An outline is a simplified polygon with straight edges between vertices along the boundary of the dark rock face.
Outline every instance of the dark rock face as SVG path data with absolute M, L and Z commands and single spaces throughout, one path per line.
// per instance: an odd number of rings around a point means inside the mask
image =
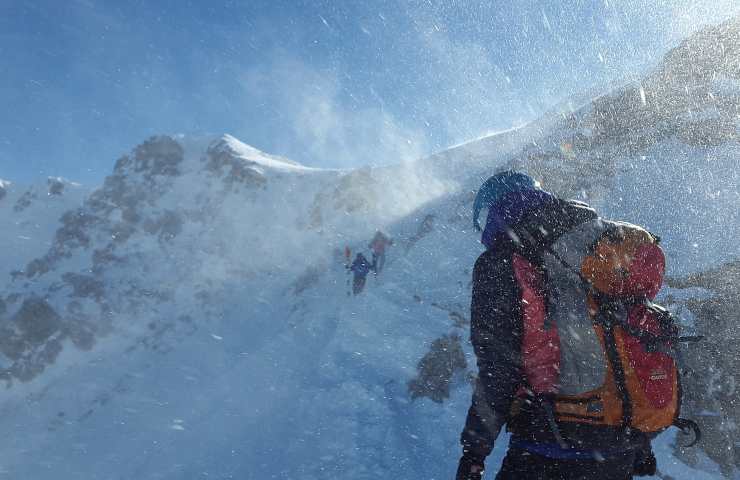
M 32 204 L 33 200 L 37 198 L 36 194 L 30 190 L 28 190 L 17 200 L 14 206 L 14 211 L 19 213 L 26 209 Z
M 103 216 L 117 208 L 121 210 L 123 219 L 128 222 L 135 223 L 140 219 L 139 207 L 143 204 L 153 205 L 157 197 L 162 195 L 170 184 L 168 180 L 181 174 L 179 168 L 184 159 L 184 151 L 178 142 L 167 136 L 154 136 L 134 149 L 132 156 L 125 156 L 118 159 L 115 165 L 113 173 L 105 179 L 103 187 L 92 194 L 86 205 L 94 213 Z
M 158 235 L 160 241 L 168 241 L 176 237 L 182 231 L 183 225 L 183 219 L 177 212 L 167 210 L 160 216 L 154 219 L 147 219 L 143 224 L 144 231 L 153 235 Z
M 313 266 L 309 266 L 304 273 L 293 282 L 292 287 L 294 295 L 299 295 L 305 291 L 308 290 L 318 284 L 321 275 L 324 269 Z
M 13 316 L 11 320 L 18 328 L 22 336 L 23 340 L 31 344 L 41 344 L 58 331 L 61 323 L 61 318 L 51 306 L 44 300 L 36 297 L 32 297 L 25 300 L 19 311 Z
M 128 157 L 123 157 L 117 161 L 113 174 L 108 176 L 104 181 L 103 188 L 93 193 L 89 201 L 92 202 L 94 208 L 101 210 L 108 205 L 113 205 L 121 207 L 127 206 L 125 200 L 127 192 L 126 181 L 125 165 L 130 161 Z
M 738 135 L 725 127 L 729 124 L 734 124 L 740 105 L 733 93 L 720 91 L 712 86 L 719 78 L 740 79 L 740 20 L 734 19 L 722 25 L 700 32 L 670 51 L 665 57 L 660 68 L 637 85 L 625 89 L 613 96 L 604 97 L 594 103 L 595 111 L 592 119 L 598 143 L 618 142 L 639 149 L 680 132 L 691 133 L 695 128 L 712 136 L 709 143 L 727 140 L 738 140 Z M 683 137 L 688 143 L 704 145 L 703 135 L 699 133 L 699 138 Z M 710 109 L 713 116 L 702 119 L 694 114 Z M 718 131 L 710 132 L 716 127 L 720 127 Z
M 309 220 L 308 227 L 316 229 L 321 228 L 323 221 L 322 209 L 332 209 L 350 214 L 360 214 L 368 212 L 377 204 L 382 187 L 374 177 L 372 171 L 368 166 L 346 174 L 341 177 L 337 185 L 329 187 L 319 192 L 315 196 L 309 211 Z
M 371 168 L 363 168 L 343 176 L 340 180 L 339 184 L 331 196 L 335 209 L 345 211 L 348 213 L 357 213 L 369 210 L 377 201 L 378 195 L 377 191 L 378 183 L 374 177 Z
M 158 136 L 151 138 L 139 146 L 134 150 L 133 169 L 136 172 L 143 172 L 150 176 L 158 175 L 169 176 L 175 176 L 179 174 L 178 166 L 184 160 L 184 152 L 180 144 L 170 137 L 166 136 Z M 115 168 L 118 169 L 118 163 Z
M 405 248 L 407 252 L 419 241 L 425 237 L 434 230 L 435 223 L 437 219 L 434 214 L 428 214 L 424 216 L 424 217 L 418 227 L 417 232 L 406 241 Z
M 102 335 L 108 332 L 111 324 L 100 318 L 96 323 L 92 322 L 84 312 L 81 303 L 77 300 L 73 300 L 66 306 L 65 318 L 62 332 L 65 337 L 70 339 L 74 346 L 82 350 L 90 350 L 94 345 L 96 340 L 96 336 Z
M 100 223 L 100 218 L 91 214 L 89 210 L 84 207 L 64 213 L 60 220 L 62 225 L 56 232 L 52 246 L 48 253 L 42 257 L 32 260 L 26 267 L 24 273 L 27 278 L 32 278 L 49 272 L 55 263 L 62 258 L 69 258 L 77 248 L 89 248 L 91 240 L 90 235 L 94 226 Z
M 91 248 L 94 233 L 105 233 L 111 239 L 114 246 L 125 242 L 137 229 L 137 225 L 142 221 L 141 205 L 156 205 L 157 198 L 168 190 L 171 178 L 179 174 L 178 167 L 184 159 L 184 152 L 179 143 L 167 136 L 151 137 L 136 148 L 131 156 L 124 156 L 117 161 L 113 174 L 107 177 L 102 188 L 94 192 L 81 208 L 66 212 L 60 219 L 62 225 L 56 232 L 52 247 L 46 255 L 30 262 L 23 273 L 29 279 L 49 272 L 60 259 L 72 257 L 74 250 Z M 163 242 L 179 234 L 182 228 L 182 221 L 176 213 L 167 212 L 159 218 L 147 220 L 146 227 L 158 234 Z M 61 194 L 65 185 L 60 179 L 49 178 L 49 194 Z M 26 209 L 34 195 L 30 190 L 19 199 L 16 209 Z M 108 214 L 119 208 L 121 221 L 115 222 L 108 221 Z
M 70 321 L 65 327 L 64 334 L 69 337 L 73 344 L 78 348 L 86 351 L 92 349 L 95 343 L 95 334 L 98 332 L 88 323 L 76 320 L 74 321 Z
M 678 126 L 676 134 L 681 141 L 689 145 L 700 147 L 714 147 L 734 141 L 740 140 L 734 120 L 723 118 L 709 118 L 704 120 L 688 121 Z
M 433 342 L 429 351 L 418 363 L 418 376 L 408 383 L 408 389 L 412 399 L 420 397 L 427 397 L 440 404 L 449 397 L 451 381 L 455 372 L 464 372 L 467 366 L 459 335 L 452 334 L 443 336 Z
M 0 200 L 2 200 L 7 194 L 7 190 L 5 186 L 0 181 Z
M 265 177 L 259 170 L 254 162 L 250 162 L 237 156 L 223 139 L 212 144 L 208 149 L 206 153 L 206 170 L 224 178 L 224 183 L 227 187 L 232 189 L 239 186 L 243 186 L 255 188 L 260 188 L 264 186 L 267 181 Z
M 683 355 L 687 372 L 683 379 L 684 405 L 681 414 L 698 422 L 704 436 L 700 446 L 721 468 L 723 473 L 729 475 L 733 468 L 740 467 L 740 446 L 736 441 L 740 432 L 740 397 L 738 393 L 740 378 L 740 336 L 737 327 L 740 322 L 740 259 L 711 270 L 692 275 L 682 279 L 668 279 L 669 286 L 676 288 L 701 288 L 710 291 L 712 295 L 688 299 L 683 305 L 693 314 L 696 333 L 705 337 L 702 341 L 684 346 Z M 697 461 L 695 448 L 677 448 L 678 454 L 690 464 Z
M 51 268 L 51 264 L 50 259 L 48 255 L 43 257 L 35 259 L 29 262 L 25 269 L 24 274 L 26 277 L 30 278 L 47 273 Z
M 18 334 L 9 328 L 2 328 L 0 331 L 0 352 L 8 358 L 14 361 L 19 359 L 24 352 L 26 347 Z
M 13 378 L 23 381 L 28 381 L 43 371 L 46 366 L 55 361 L 62 348 L 59 338 L 61 323 L 61 318 L 53 308 L 43 299 L 36 297 L 30 297 L 24 301 L 18 312 L 0 328 L 0 352 L 14 362 L 11 366 L 0 373 L 0 377 L 9 381 Z
M 637 157 L 660 142 L 674 140 L 690 146 L 711 147 L 740 142 L 740 133 L 737 128 L 740 111 L 740 96 L 736 87 L 740 80 L 740 17 L 719 26 L 710 28 L 693 36 L 667 54 L 657 70 L 637 83 L 629 85 L 593 100 L 588 110 L 563 115 L 554 125 L 553 134 L 544 142 L 526 147 L 511 161 L 511 167 L 525 169 L 538 178 L 547 179 L 547 189 L 559 195 L 576 198 L 583 192 L 590 195 L 615 175 L 619 167 L 613 160 L 614 155 Z M 733 84 L 724 88 L 723 83 Z
M 63 282 L 72 288 L 72 296 L 82 298 L 91 298 L 100 302 L 104 296 L 105 290 L 103 282 L 93 276 L 69 272 L 62 275 Z
M 109 245 L 104 248 L 95 250 L 92 255 L 93 267 L 92 269 L 93 273 L 98 274 L 105 270 L 105 268 L 111 265 L 123 263 L 124 259 L 114 253 L 114 245 Z
M 62 195 L 65 187 L 65 183 L 61 180 L 63 179 L 51 177 L 47 179 L 48 195 Z
M 62 227 L 56 233 L 55 240 L 55 244 L 61 247 L 62 245 L 70 249 L 81 247 L 88 247 L 90 242 L 89 230 L 100 220 L 84 208 L 81 208 L 74 211 L 70 211 L 64 214 L 61 218 Z
M 15 281 L 32 279 L 52 273 L 61 260 L 93 248 L 90 269 L 82 272 L 59 272 L 60 276 L 43 294 L 50 296 L 48 302 L 35 294 L 27 296 L 14 292 L 17 313 L 0 325 L 0 352 L 13 361 L 12 365 L 0 373 L 0 377 L 10 381 L 16 380 L 27 381 L 39 374 L 54 361 L 61 350 L 63 340 L 69 340 L 78 348 L 91 349 L 98 337 L 110 330 L 109 318 L 113 310 L 107 303 L 105 284 L 101 276 L 113 265 L 124 261 L 116 252 L 116 248 L 138 231 L 158 236 L 161 243 L 169 241 L 181 232 L 184 222 L 178 213 L 171 211 L 149 215 L 144 207 L 155 206 L 159 198 L 171 188 L 173 178 L 179 175 L 179 167 L 184 158 L 183 148 L 171 137 L 152 137 L 134 150 L 132 155 L 119 159 L 112 175 L 107 178 L 102 188 L 93 193 L 82 207 L 67 212 L 60 218 L 61 226 L 56 233 L 50 249 L 45 255 L 29 262 L 25 270 L 14 276 Z M 48 178 L 48 195 L 62 195 L 65 184 L 61 179 Z M 15 206 L 17 211 L 27 208 L 35 198 L 35 193 L 30 189 L 20 198 Z M 54 303 L 55 293 L 62 290 L 69 295 L 64 300 Z M 144 293 L 132 292 L 128 300 L 133 303 L 139 302 Z

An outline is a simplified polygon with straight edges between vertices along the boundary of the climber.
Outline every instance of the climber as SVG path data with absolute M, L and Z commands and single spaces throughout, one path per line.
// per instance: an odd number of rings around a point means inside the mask
M 375 274 L 378 274 L 383 269 L 385 262 L 385 252 L 387 247 L 393 245 L 393 240 L 382 232 L 378 230 L 368 246 L 372 252 L 372 268 Z
M 358 253 L 349 269 L 354 274 L 353 281 L 353 286 L 352 290 L 354 295 L 361 293 L 364 288 L 367 274 L 368 274 L 372 267 L 365 257 L 362 253 Z
M 487 247 L 474 266 L 471 311 L 471 339 L 480 369 L 461 439 L 463 453 L 458 465 L 457 480 L 481 480 L 485 463 L 503 426 L 511 433 L 507 454 L 495 479 L 583 480 L 587 479 L 622 480 L 656 473 L 656 462 L 649 440 L 672 424 L 677 426 L 692 422 L 676 418 L 680 407 L 677 365 L 669 353 L 678 338 L 669 313 L 651 302 L 660 288 L 666 262 L 657 237 L 636 225 L 605 220 L 584 203 L 560 199 L 541 189 L 533 179 L 523 173 L 508 171 L 494 175 L 483 184 L 474 204 L 474 225 L 480 230 L 477 219 L 483 207 L 489 211 L 481 242 Z

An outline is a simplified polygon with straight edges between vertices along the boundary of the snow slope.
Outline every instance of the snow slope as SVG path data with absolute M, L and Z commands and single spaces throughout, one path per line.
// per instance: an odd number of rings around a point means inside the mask
M 7 387 L 0 405 L 0 429 L 13 433 L 13 441 L 0 443 L 0 478 L 79 479 L 283 478 L 287 479 L 452 478 L 459 452 L 458 439 L 470 397 L 469 377 L 476 371 L 467 333 L 471 267 L 482 248 L 471 228 L 470 210 L 475 189 L 491 173 L 506 166 L 527 169 L 558 194 L 586 199 L 608 216 L 642 223 L 664 238 L 671 276 L 703 271 L 738 258 L 738 104 L 738 20 L 701 33 L 676 48 L 640 85 L 628 85 L 573 110 L 557 111 L 535 123 L 460 146 L 427 159 L 391 167 L 345 171 L 317 170 L 260 152 L 227 135 L 213 138 L 153 137 L 119 160 L 103 185 L 62 216 L 59 229 L 45 225 L 28 237 L 41 246 L 32 256 L 1 259 L 4 270 L 20 269 L 0 296 L 0 364 Z M 395 237 L 385 269 L 358 297 L 350 297 L 342 250 L 362 251 L 378 227 Z M 738 474 L 710 451 L 698 451 L 690 467 L 678 459 L 671 430 L 655 442 L 662 478 L 710 479 Z M 665 292 L 690 299 L 695 285 L 678 283 Z M 502 437 L 488 463 L 493 471 L 506 448 Z M 9 226 L 20 217 L 7 207 L 0 216 Z

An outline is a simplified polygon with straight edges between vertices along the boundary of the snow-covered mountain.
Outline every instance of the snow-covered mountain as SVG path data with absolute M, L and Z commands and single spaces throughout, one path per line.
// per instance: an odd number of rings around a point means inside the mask
M 530 125 L 471 142 L 419 161 L 388 167 L 342 171 L 313 169 L 256 150 L 227 135 L 214 138 L 154 136 L 117 161 L 102 187 L 88 194 L 70 183 L 51 180 L 45 192 L 0 184 L 0 219 L 8 230 L 1 266 L 9 275 L 0 296 L 0 367 L 7 386 L 0 404 L 0 427 L 14 435 L 0 446 L 0 472 L 11 478 L 118 478 L 122 479 L 239 478 L 452 478 L 459 452 L 457 441 L 470 398 L 469 377 L 476 369 L 467 340 L 470 270 L 481 248 L 470 217 L 473 194 L 481 182 L 498 169 L 513 167 L 530 171 L 551 191 L 591 202 L 605 216 L 641 223 L 663 237 L 671 280 L 663 298 L 684 315 L 688 326 L 707 335 L 717 324 L 711 315 L 722 317 L 722 336 L 712 335 L 702 347 L 717 353 L 717 364 L 737 359 L 737 281 L 739 218 L 740 19 L 696 34 L 674 50 L 639 84 L 627 85 L 584 104 L 560 108 Z M 656 446 L 663 478 L 711 478 L 732 474 L 739 450 L 733 443 L 738 409 L 727 369 L 701 363 L 707 357 L 690 351 L 691 369 L 714 368 L 717 388 L 690 376 L 687 387 L 696 391 L 687 412 L 722 421 L 705 421 L 705 449 L 683 452 L 673 446 L 674 431 L 661 436 Z M 343 248 L 363 252 L 377 228 L 395 237 L 385 269 L 358 297 L 349 296 Z M 502 438 L 488 464 L 499 462 L 506 444 Z M 70 199 L 56 204 L 58 184 Z

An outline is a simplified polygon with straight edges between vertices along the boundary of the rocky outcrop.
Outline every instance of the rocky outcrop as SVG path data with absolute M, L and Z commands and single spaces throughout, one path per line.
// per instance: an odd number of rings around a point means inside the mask
M 172 179 L 179 174 L 179 168 L 184 158 L 183 148 L 172 137 L 158 136 L 149 139 L 134 149 L 132 156 L 124 156 L 117 161 L 112 175 L 107 177 L 102 188 L 96 190 L 80 208 L 64 213 L 60 220 L 61 226 L 56 233 L 49 252 L 45 255 L 30 262 L 23 272 L 27 278 L 33 278 L 48 272 L 62 259 L 69 258 L 79 249 L 85 250 L 91 248 L 95 234 L 111 240 L 114 248 L 124 242 L 139 228 L 159 237 L 163 242 L 172 238 L 181 232 L 182 221 L 177 214 L 167 211 L 154 218 L 143 218 L 142 213 L 143 207 L 156 205 L 158 199 L 169 190 Z M 49 178 L 49 194 L 60 194 L 64 187 L 64 180 L 57 178 Z M 16 208 L 26 208 L 32 199 L 33 194 L 30 190 L 19 199 Z M 120 220 L 112 221 L 111 216 L 115 210 L 120 210 Z
M 180 173 L 185 151 L 172 137 L 161 136 L 151 138 L 133 150 L 131 155 L 119 159 L 112 175 L 107 177 L 102 188 L 94 192 L 81 207 L 66 212 L 60 217 L 61 226 L 56 232 L 50 248 L 46 254 L 29 262 L 24 271 L 14 276 L 16 283 L 34 281 L 47 275 L 51 284 L 45 291 L 34 294 L 14 293 L 8 309 L 16 312 L 1 324 L 0 352 L 13 362 L 3 373 L 5 379 L 28 380 L 39 374 L 61 351 L 64 340 L 70 340 L 77 348 L 90 349 L 95 342 L 96 337 L 109 331 L 107 319 L 114 311 L 107 297 L 105 275 L 113 266 L 120 267 L 125 260 L 115 252 L 137 232 L 157 238 L 160 243 L 172 241 L 183 229 L 183 217 L 173 209 L 158 210 L 159 199 L 170 191 L 172 183 Z M 120 310 L 136 308 L 143 298 L 160 298 L 146 289 L 131 285 L 130 291 L 120 293 L 132 297 L 118 306 Z M 81 258 L 89 258 L 90 268 L 83 271 L 56 272 L 58 264 L 77 255 Z M 66 182 L 59 178 L 49 178 L 47 185 L 49 196 L 63 194 Z M 35 197 L 34 190 L 29 190 L 20 197 L 15 206 L 17 211 L 27 208 Z M 68 297 L 55 300 L 55 292 L 64 292 Z M 167 293 L 161 293 L 162 298 L 170 298 Z
M 319 283 L 320 277 L 326 270 L 326 266 L 309 266 L 302 275 L 299 276 L 293 283 L 291 287 L 295 296 L 299 295 L 313 287 Z
M 28 190 L 21 195 L 16 202 L 13 209 L 15 213 L 19 213 L 23 211 L 31 205 L 34 199 L 38 198 L 37 197 L 36 193 L 31 190 Z
M 684 403 L 682 414 L 697 421 L 703 431 L 702 449 L 719 464 L 726 476 L 735 468 L 740 467 L 740 446 L 736 441 L 740 432 L 740 397 L 738 393 L 740 386 L 740 334 L 737 327 L 740 323 L 740 259 L 710 270 L 677 279 L 668 279 L 669 286 L 678 289 L 698 288 L 710 293 L 697 295 L 681 303 L 692 315 L 696 332 L 705 338 L 701 341 L 684 347 L 683 356 L 687 370 L 683 383 Z M 679 447 L 677 452 L 689 463 L 698 462 L 695 449 Z
M 436 218 L 435 214 L 426 214 L 421 221 L 418 226 L 416 233 L 405 240 L 405 244 L 404 247 L 407 252 L 413 248 L 416 244 L 419 241 L 425 237 L 434 230 Z
M 91 275 L 87 275 L 70 272 L 62 274 L 62 278 L 65 284 L 72 288 L 71 296 L 81 298 L 90 298 L 99 302 L 103 299 L 105 292 L 105 288 L 103 282 L 98 278 Z
M 59 330 L 61 322 L 61 318 L 48 303 L 41 298 L 31 297 L 23 302 L 23 304 L 19 311 L 13 316 L 11 320 L 18 328 L 24 341 L 32 344 L 41 344 Z
M 342 175 L 337 183 L 330 186 L 316 194 L 309 211 L 309 228 L 320 228 L 323 222 L 324 210 L 343 212 L 349 214 L 361 214 L 370 212 L 377 203 L 378 197 L 382 187 L 374 177 L 372 169 L 365 167 Z
M 114 171 L 120 171 L 130 166 L 134 172 L 141 173 L 145 178 L 149 178 L 160 175 L 163 176 L 175 176 L 179 174 L 179 166 L 184 158 L 184 152 L 182 146 L 172 138 L 168 136 L 155 136 L 136 147 L 133 153 L 133 157 L 125 157 L 117 163 Z
M 736 123 L 740 105 L 737 97 L 740 91 L 717 88 L 716 81 L 721 78 L 737 82 L 740 78 L 740 20 L 734 19 L 720 26 L 710 28 L 696 34 L 668 53 L 658 69 L 639 83 L 628 87 L 613 95 L 605 96 L 594 102 L 594 110 L 591 117 L 594 131 L 594 142 L 598 144 L 618 143 L 639 151 L 669 136 L 678 135 L 680 139 L 692 144 L 709 145 L 722 141 L 735 141 L 739 138 L 733 127 Z
M 159 240 L 163 242 L 168 241 L 176 237 L 182 230 L 184 221 L 181 215 L 174 211 L 167 210 L 157 217 L 146 219 L 142 224 L 143 230 L 149 234 L 158 236 Z
M 258 188 L 263 187 L 266 183 L 266 178 L 257 165 L 256 162 L 252 162 L 240 157 L 231 147 L 226 138 L 223 138 L 211 144 L 206 152 L 206 170 L 224 179 L 224 183 L 230 190 L 240 186 L 244 186 L 250 188 Z
M 59 177 L 49 177 L 47 180 L 47 195 L 62 195 L 65 188 L 65 184 L 63 179 Z
M 59 260 L 71 257 L 76 249 L 85 249 L 90 246 L 92 230 L 102 220 L 84 207 L 64 213 L 60 220 L 62 225 L 56 232 L 51 248 L 47 254 L 28 263 L 23 273 L 28 278 L 33 278 L 48 273 Z
M 13 377 L 23 381 L 28 381 L 43 371 L 45 367 L 54 361 L 62 349 L 60 330 L 62 325 L 62 319 L 54 309 L 43 299 L 32 296 L 24 301 L 21 307 L 0 330 L 0 351 L 4 356 L 13 361 L 12 365 L 0 373 L 0 377 L 10 381 Z
M 564 114 L 555 122 L 550 135 L 523 148 L 510 162 L 510 166 L 527 170 L 538 178 L 547 179 L 547 188 L 560 195 L 575 198 L 585 194 L 590 200 L 622 167 L 614 162 L 614 156 L 626 156 L 636 163 L 652 146 L 673 139 L 693 147 L 714 147 L 740 141 L 739 125 L 740 111 L 740 19 L 736 18 L 717 27 L 709 28 L 693 36 L 668 53 L 658 68 L 638 83 L 633 83 L 595 99 L 581 110 Z
M 467 366 L 461 342 L 460 336 L 456 334 L 442 336 L 431 343 L 430 349 L 419 362 L 417 367 L 418 371 L 417 377 L 408 383 L 408 390 L 412 399 L 426 397 L 437 403 L 441 403 L 449 397 L 451 380 L 456 372 L 464 372 Z

